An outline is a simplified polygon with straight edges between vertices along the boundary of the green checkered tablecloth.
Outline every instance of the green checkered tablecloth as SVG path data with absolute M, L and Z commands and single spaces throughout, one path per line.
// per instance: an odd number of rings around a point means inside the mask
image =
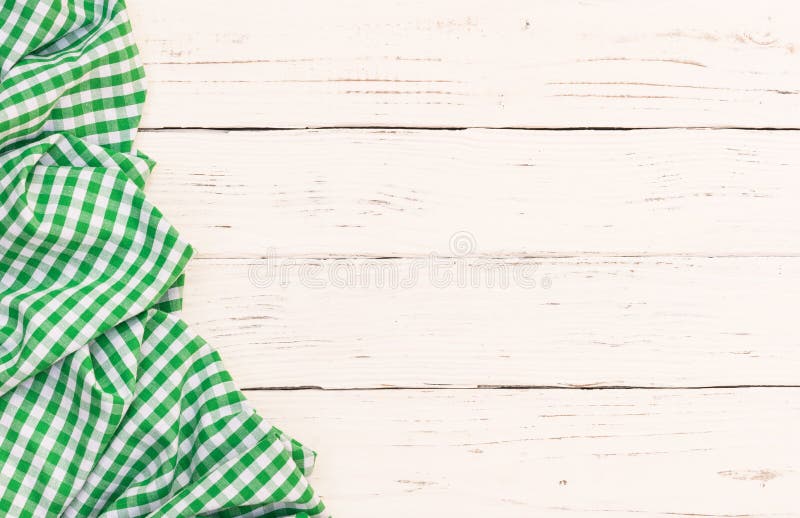
M 248 406 L 214 351 L 178 318 L 182 273 L 193 251 L 147 199 L 141 189 L 154 163 L 133 146 L 145 94 L 143 72 L 122 1 L 9 0 L 0 7 L 0 339 L 0 515 L 25 517 L 74 516 L 132 517 L 137 516 L 326 516 L 325 510 L 305 478 L 314 463 L 314 453 L 269 425 Z

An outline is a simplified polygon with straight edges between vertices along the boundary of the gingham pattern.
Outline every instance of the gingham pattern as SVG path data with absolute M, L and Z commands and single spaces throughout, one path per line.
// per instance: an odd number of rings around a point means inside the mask
M 0 352 L 0 515 L 27 517 L 69 516 L 199 516 L 327 516 L 323 506 L 306 481 L 315 454 L 256 416 L 233 385 L 218 356 L 177 317 L 184 268 L 193 251 L 141 191 L 154 163 L 132 147 L 145 95 L 142 70 L 122 1 L 10 1 L 0 7 Z

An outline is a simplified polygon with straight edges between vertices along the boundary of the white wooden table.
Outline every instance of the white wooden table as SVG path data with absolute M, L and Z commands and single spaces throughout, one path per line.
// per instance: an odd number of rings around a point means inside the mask
M 263 415 L 321 453 L 313 482 L 335 515 L 342 517 L 800 516 L 800 328 L 796 323 L 800 297 L 800 8 L 795 1 L 448 1 L 131 0 L 129 7 L 151 86 L 138 146 L 160 163 L 148 186 L 153 201 L 198 249 L 187 278 L 185 317 L 223 356 L 236 381 Z M 434 262 L 453 275 L 448 282 L 430 268 Z

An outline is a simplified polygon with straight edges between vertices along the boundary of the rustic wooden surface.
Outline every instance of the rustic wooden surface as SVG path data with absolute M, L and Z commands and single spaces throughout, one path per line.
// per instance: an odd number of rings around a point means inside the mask
M 300 398 L 293 392 L 253 392 L 250 399 L 270 418 L 304 434 L 321 452 L 317 473 L 321 491 L 340 516 L 438 516 L 443 515 L 582 518 L 640 516 L 664 518 L 685 517 L 797 517 L 797 502 L 800 407 L 795 389 L 752 388 L 731 390 L 465 390 L 305 391 Z
M 576 131 L 467 130 L 463 131 L 339 130 L 246 132 L 178 131 L 144 133 L 139 140 L 140 146 L 159 159 L 160 168 L 149 183 L 152 199 L 196 246 L 201 257 L 259 257 L 269 253 L 297 257 L 411 257 L 433 253 L 448 255 L 451 234 L 464 230 L 474 236 L 475 254 L 494 257 L 615 255 L 780 256 L 798 254 L 800 227 L 797 207 L 800 196 L 800 132 L 758 132 L 682 129 L 637 131 Z
M 556 0 L 445 1 L 287 0 L 236 0 L 231 9 L 220 9 L 218 2 L 189 0 L 138 0 L 132 14 L 152 86 L 144 126 L 300 127 L 313 126 L 499 126 L 504 127 L 671 126 L 799 127 L 800 34 L 796 29 L 797 7 L 793 1 L 732 2 L 724 0 L 616 1 Z
M 510 385 L 583 387 L 606 386 L 679 386 L 795 384 L 800 370 L 800 330 L 788 323 L 800 295 L 800 258 L 671 258 L 497 259 L 464 265 L 464 282 L 438 283 L 422 268 L 415 283 L 389 285 L 391 271 L 400 279 L 410 279 L 415 259 L 355 260 L 297 260 L 287 271 L 285 288 L 277 277 L 269 287 L 250 278 L 269 267 L 267 262 L 246 260 L 195 260 L 188 271 L 184 317 L 220 351 L 241 387 L 320 386 L 324 388 L 349 388 Z M 345 286 L 336 284 L 348 263 L 368 273 L 383 270 L 384 287 L 366 277 Z M 508 287 L 500 287 L 501 271 L 528 266 L 536 287 L 521 287 L 509 276 Z M 486 265 L 496 268 L 494 288 L 489 283 Z M 318 273 L 304 281 L 301 272 L 313 269 Z M 474 285 L 472 272 L 482 273 Z
M 796 2 L 655 1 L 403 1 L 237 0 L 233 2 L 130 0 L 129 8 L 151 85 L 138 146 L 160 163 L 148 185 L 150 197 L 198 250 L 188 272 L 184 318 L 222 354 L 237 383 L 265 417 L 321 453 L 312 481 L 336 516 L 585 517 L 800 516 L 796 495 L 800 470 L 800 331 L 793 321 L 800 295 L 800 179 L 800 40 Z

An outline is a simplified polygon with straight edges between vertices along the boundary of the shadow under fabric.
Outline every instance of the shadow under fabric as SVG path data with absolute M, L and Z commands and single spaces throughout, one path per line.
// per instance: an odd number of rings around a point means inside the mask
M 313 466 L 315 454 L 268 424 L 249 407 L 214 351 L 175 315 L 181 304 L 182 273 L 193 251 L 145 198 L 142 188 L 154 162 L 132 148 L 145 96 L 142 68 L 122 1 L 10 1 L 0 7 L 0 392 L 0 514 L 7 516 L 120 516 L 315 517 L 328 515 L 305 478 Z

